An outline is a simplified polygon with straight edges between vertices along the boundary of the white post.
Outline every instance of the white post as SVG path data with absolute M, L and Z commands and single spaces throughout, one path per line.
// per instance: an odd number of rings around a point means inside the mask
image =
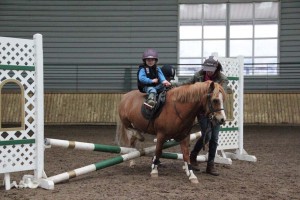
M 10 178 L 10 174 L 9 173 L 5 173 L 4 176 L 4 182 L 5 188 L 6 190 L 10 190 L 11 188 Z
M 239 115 L 238 123 L 239 131 L 239 154 L 242 154 L 243 152 L 243 137 L 244 131 L 243 133 L 244 113 L 243 105 L 244 93 L 244 60 L 243 56 L 238 56 L 237 58 L 239 62 L 240 69 L 239 72 L 240 72 L 239 77 L 240 82 L 239 91 L 239 100 L 238 98 L 240 108 Z
M 36 93 L 35 103 L 36 107 L 36 147 L 37 155 L 36 162 L 35 179 L 37 180 L 41 178 L 42 178 L 44 169 L 44 110 L 43 112 L 44 106 L 44 97 L 43 76 L 43 39 L 41 34 L 35 34 L 34 36 L 35 52 L 35 71 Z

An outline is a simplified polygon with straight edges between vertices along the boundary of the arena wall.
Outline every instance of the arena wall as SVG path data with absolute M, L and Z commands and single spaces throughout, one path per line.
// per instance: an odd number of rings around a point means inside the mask
M 52 125 L 66 124 L 75 125 L 84 124 L 107 125 L 116 125 L 117 107 L 122 95 L 121 93 L 45 93 L 45 125 Z M 284 124 L 295 125 L 300 125 L 300 93 L 244 93 L 244 124 L 259 124 L 280 125 Z M 11 106 L 3 106 L 2 109 L 3 123 L 17 123 L 19 115 L 17 114 L 18 104 L 18 99 L 16 94 L 2 94 L 2 99 L 3 105 L 13 105 Z M 227 108 L 230 108 L 230 96 L 228 96 Z M 228 114 L 230 119 L 230 111 Z

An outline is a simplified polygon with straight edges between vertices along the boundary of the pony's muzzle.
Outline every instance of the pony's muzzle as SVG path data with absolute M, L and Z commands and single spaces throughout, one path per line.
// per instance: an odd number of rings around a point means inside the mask
M 225 125 L 225 121 L 226 121 L 224 117 L 223 119 L 223 117 L 218 119 L 215 115 L 214 117 L 213 115 L 212 122 L 219 125 Z
M 221 125 L 225 125 L 225 119 L 223 118 L 219 121 L 217 122 Z

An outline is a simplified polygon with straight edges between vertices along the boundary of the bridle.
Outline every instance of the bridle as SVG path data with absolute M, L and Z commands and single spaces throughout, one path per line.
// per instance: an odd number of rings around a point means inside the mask
M 208 103 L 209 111 L 207 114 L 207 116 L 211 122 L 216 121 L 214 120 L 215 118 L 215 113 L 220 111 L 224 110 L 224 108 L 216 109 L 213 108 L 211 100 L 212 96 L 212 93 L 208 93 L 207 95 L 207 99 Z

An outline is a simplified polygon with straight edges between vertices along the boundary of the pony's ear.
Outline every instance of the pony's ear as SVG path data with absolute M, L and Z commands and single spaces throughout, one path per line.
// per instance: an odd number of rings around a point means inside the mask
M 209 93 L 212 93 L 214 91 L 215 87 L 213 80 L 210 84 L 209 89 Z

